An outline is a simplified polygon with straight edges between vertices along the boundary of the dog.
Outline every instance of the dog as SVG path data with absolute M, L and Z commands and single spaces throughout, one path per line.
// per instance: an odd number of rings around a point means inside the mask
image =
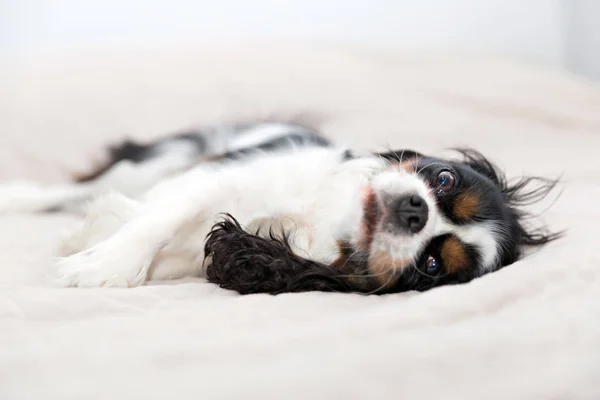
M 527 229 L 524 206 L 544 198 L 557 185 L 554 180 L 526 177 L 509 184 L 498 168 L 474 149 L 458 149 L 458 159 L 441 159 L 405 149 L 377 153 L 357 152 L 333 144 L 314 129 L 300 124 L 277 122 L 254 122 L 179 133 L 145 144 L 127 141 L 109 149 L 109 160 L 94 172 L 66 184 L 49 186 L 26 182 L 8 183 L 0 187 L 0 212 L 66 212 L 83 214 L 81 225 L 62 239 L 61 256 L 55 264 L 56 280 L 65 287 L 135 287 L 152 280 L 174 279 L 189 276 L 204 276 L 211 282 L 243 294 L 327 291 L 383 294 L 413 290 L 422 291 L 441 285 L 464 283 L 517 261 L 527 246 L 541 246 L 561 236 L 544 229 Z

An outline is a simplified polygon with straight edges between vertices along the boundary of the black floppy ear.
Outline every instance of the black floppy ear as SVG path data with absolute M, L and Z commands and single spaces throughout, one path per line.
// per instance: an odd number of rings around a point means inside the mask
M 400 149 L 398 150 L 391 150 L 387 152 L 381 153 L 375 153 L 375 155 L 385 159 L 389 161 L 396 162 L 402 162 L 410 160 L 416 158 L 426 158 L 423 154 L 410 149 Z
M 209 264 L 206 270 L 207 278 L 210 282 L 218 284 L 223 288 L 237 291 L 242 294 L 261 293 L 278 294 L 288 292 L 321 291 L 351 292 L 356 290 L 346 277 L 342 277 L 336 269 L 320 263 L 300 257 L 292 252 L 286 237 L 280 238 L 271 233 L 269 239 L 246 232 L 231 215 L 226 214 L 224 220 L 215 224 L 207 237 L 205 248 L 205 259 Z
M 476 171 L 490 179 L 498 188 L 503 195 L 509 208 L 512 228 L 511 237 L 518 245 L 539 246 L 561 238 L 565 232 L 551 232 L 544 226 L 535 227 L 530 224 L 525 225 L 524 220 L 532 216 L 522 208 L 545 199 L 556 187 L 559 181 L 555 179 L 533 176 L 525 176 L 515 180 L 508 181 L 501 169 L 476 150 L 469 148 L 454 148 L 464 157 L 462 161 Z M 509 262 L 513 262 L 518 254 L 513 254 Z

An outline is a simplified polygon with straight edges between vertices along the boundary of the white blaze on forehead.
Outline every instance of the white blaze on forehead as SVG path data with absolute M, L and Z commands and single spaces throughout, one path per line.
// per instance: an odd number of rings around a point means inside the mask
M 385 172 L 376 175 L 372 183 L 372 188 L 378 196 L 389 195 L 399 196 L 413 194 L 417 194 L 427 200 L 428 206 L 432 207 L 431 200 L 431 196 L 430 191 L 425 183 L 416 174 L 408 173 L 403 170 L 397 170 L 393 171 Z
M 423 180 L 413 173 L 408 173 L 403 170 L 395 170 L 380 173 L 374 176 L 371 186 L 380 204 L 384 203 L 386 198 L 398 198 L 411 195 L 418 195 L 424 199 L 428 207 L 428 221 L 424 228 L 418 233 L 409 235 L 400 235 L 392 233 L 380 232 L 376 232 L 375 236 L 372 243 L 372 248 L 383 249 L 389 252 L 392 258 L 397 259 L 414 259 L 423 248 L 435 235 L 433 228 L 437 225 L 436 222 L 439 218 L 435 199 L 430 190 Z

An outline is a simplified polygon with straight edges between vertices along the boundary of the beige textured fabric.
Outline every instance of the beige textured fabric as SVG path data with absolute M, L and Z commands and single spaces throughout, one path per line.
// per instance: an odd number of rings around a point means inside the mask
M 397 54 L 306 46 L 247 45 L 150 51 L 108 52 L 30 60 L 3 71 L 0 77 L 0 180 L 34 178 L 50 182 L 65 179 L 70 171 L 82 171 L 94 159 L 97 148 L 125 134 L 146 139 L 179 128 L 249 117 L 306 112 L 320 116 L 326 134 L 359 148 L 408 147 L 435 153 L 446 147 L 467 144 L 484 152 L 514 175 L 525 172 L 553 176 L 563 173 L 563 195 L 544 215 L 544 220 L 556 229 L 569 228 L 566 238 L 501 271 L 466 285 L 436 289 L 422 294 L 409 293 L 378 297 L 314 293 L 276 296 L 259 295 L 242 297 L 197 279 L 130 289 L 65 289 L 52 287 L 43 279 L 60 229 L 73 225 L 75 218 L 61 215 L 0 217 L 0 398 L 5 399 L 214 399 L 218 398 L 355 399 L 379 398 L 510 399 L 600 399 L 600 256 L 598 251 L 600 180 L 600 91 L 567 75 L 498 59 Z

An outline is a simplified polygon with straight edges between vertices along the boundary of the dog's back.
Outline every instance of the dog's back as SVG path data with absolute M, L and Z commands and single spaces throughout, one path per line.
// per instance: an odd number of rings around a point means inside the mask
M 60 211 L 78 213 L 83 213 L 89 201 L 100 194 L 113 190 L 132 198 L 139 198 L 148 190 L 160 181 L 189 169 L 200 163 L 221 163 L 234 162 L 268 152 L 275 153 L 293 148 L 314 147 L 329 147 L 331 143 L 321 136 L 313 129 L 293 123 L 275 122 L 260 122 L 250 124 L 221 126 L 193 131 L 175 133 L 155 141 L 143 143 L 126 140 L 119 144 L 108 148 L 108 159 L 101 165 L 85 175 L 75 177 L 73 183 L 47 186 L 34 182 L 13 182 L 0 185 L 0 213 L 23 212 L 47 212 Z

